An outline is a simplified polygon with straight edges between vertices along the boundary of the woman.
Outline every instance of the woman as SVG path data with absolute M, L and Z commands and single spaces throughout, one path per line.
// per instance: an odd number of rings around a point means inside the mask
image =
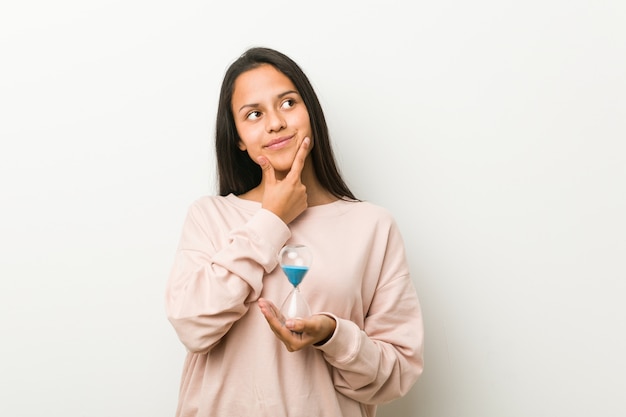
M 409 274 L 402 238 L 393 219 L 385 209 L 356 199 L 339 174 L 331 148 L 326 122 L 319 101 L 308 79 L 296 63 L 282 53 L 266 48 L 250 48 L 228 68 L 221 89 L 216 128 L 216 146 L 220 196 L 205 196 L 190 206 L 167 288 L 166 305 L 168 317 L 188 351 L 182 377 L 177 416 L 375 416 L 376 406 L 406 394 L 423 370 L 423 330 L 419 302 Z M 300 287 L 314 314 L 309 317 L 285 320 L 274 304 L 283 300 L 292 287 L 277 263 L 277 254 L 286 243 L 306 244 L 312 251 L 314 262 Z

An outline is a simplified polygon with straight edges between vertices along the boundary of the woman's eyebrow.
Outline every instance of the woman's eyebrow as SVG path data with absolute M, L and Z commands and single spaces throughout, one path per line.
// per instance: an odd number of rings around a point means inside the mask
M 287 95 L 292 94 L 297 94 L 299 95 L 298 91 L 294 90 L 289 90 L 284 92 L 277 95 L 276 97 L 280 99 Z M 258 107 L 260 103 L 249 103 L 251 104 L 245 104 L 237 111 L 240 112 L 245 108 L 250 107 Z
M 282 93 L 277 96 L 279 98 L 281 98 L 289 94 L 294 94 L 294 93 L 299 95 L 299 93 L 295 90 L 289 90 L 287 91 Z

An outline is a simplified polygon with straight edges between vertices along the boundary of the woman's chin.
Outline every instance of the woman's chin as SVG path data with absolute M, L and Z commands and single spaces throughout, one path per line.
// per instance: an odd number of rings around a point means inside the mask
M 276 159 L 270 160 L 270 164 L 271 164 L 277 176 L 280 172 L 281 173 L 285 175 L 290 171 L 293 163 L 293 159 L 289 160 L 286 158 L 279 158 L 281 159 Z
M 289 172 L 289 170 L 279 170 L 275 169 L 275 177 L 280 180 L 284 179 Z

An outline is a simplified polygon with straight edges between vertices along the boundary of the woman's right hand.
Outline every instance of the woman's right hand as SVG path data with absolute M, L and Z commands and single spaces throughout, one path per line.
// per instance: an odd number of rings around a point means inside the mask
M 293 352 L 304 348 L 311 345 L 318 346 L 325 343 L 331 338 L 335 331 L 337 325 L 335 319 L 328 315 L 322 314 L 315 314 L 309 317 L 303 318 L 285 319 L 280 311 L 271 301 L 259 297 L 258 305 L 262 313 L 265 317 L 270 327 L 275 334 L 283 343 L 289 352 Z
M 272 212 L 282 219 L 287 225 L 295 219 L 308 207 L 307 200 L 306 186 L 301 182 L 301 175 L 310 146 L 310 140 L 307 136 L 302 142 L 297 152 L 291 168 L 288 174 L 281 180 L 276 178 L 274 169 L 267 158 L 262 156 L 258 158 L 258 162 L 262 170 L 262 181 L 264 185 L 264 191 L 262 201 L 262 207 Z

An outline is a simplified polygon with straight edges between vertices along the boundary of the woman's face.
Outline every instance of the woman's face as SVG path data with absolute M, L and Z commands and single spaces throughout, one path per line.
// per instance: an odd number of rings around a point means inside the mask
M 257 159 L 260 155 L 266 157 L 277 172 L 285 174 L 290 170 L 297 151 L 305 137 L 311 137 L 311 129 L 308 111 L 300 95 L 289 78 L 269 64 L 265 64 L 243 73 L 235 80 L 233 95 L 231 104 L 236 128 L 241 139 L 239 149 L 246 151 L 253 161 L 258 163 Z

